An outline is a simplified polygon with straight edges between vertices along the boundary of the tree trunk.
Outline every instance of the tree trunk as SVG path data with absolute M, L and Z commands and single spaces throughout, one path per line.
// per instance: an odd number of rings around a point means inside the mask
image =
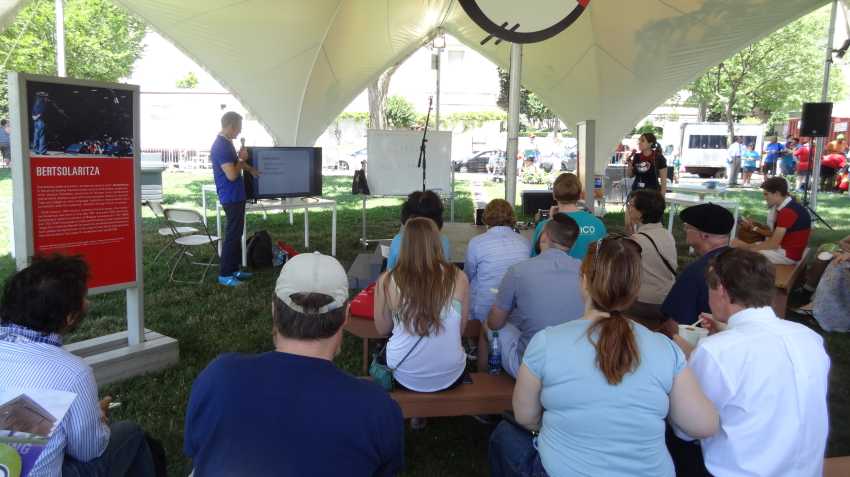
M 700 101 L 698 105 L 698 122 L 705 122 L 706 120 L 707 111 L 708 107 L 707 103 L 704 101 Z
M 368 87 L 369 117 L 369 128 L 374 129 L 386 129 L 386 100 L 391 77 L 400 65 L 398 64 L 392 66 L 385 71 Z

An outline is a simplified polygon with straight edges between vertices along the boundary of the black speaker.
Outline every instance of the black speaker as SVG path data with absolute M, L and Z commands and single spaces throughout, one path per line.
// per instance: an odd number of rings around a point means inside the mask
M 522 197 L 523 214 L 530 217 L 535 215 L 540 209 L 548 211 L 551 206 L 557 204 L 554 199 L 551 191 L 545 190 L 527 190 L 522 192 L 521 199 Z
M 828 102 L 826 103 L 804 103 L 801 116 L 799 136 L 808 137 L 827 137 L 830 131 L 833 103 Z

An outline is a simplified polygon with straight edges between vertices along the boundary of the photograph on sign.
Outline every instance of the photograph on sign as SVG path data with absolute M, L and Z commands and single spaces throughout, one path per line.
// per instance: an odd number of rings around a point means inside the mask
M 130 283 L 136 281 L 133 92 L 129 90 L 27 80 L 25 91 L 28 116 L 33 250 L 34 254 L 58 253 L 83 256 L 91 269 L 90 288 Z

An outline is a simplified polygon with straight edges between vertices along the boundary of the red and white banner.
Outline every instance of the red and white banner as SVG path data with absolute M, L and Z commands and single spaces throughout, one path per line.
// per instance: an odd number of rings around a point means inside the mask
M 75 156 L 71 155 L 44 156 L 32 155 L 30 159 L 31 196 L 34 254 L 58 253 L 83 256 L 90 268 L 89 288 L 126 284 L 136 281 L 134 173 L 134 157 Z

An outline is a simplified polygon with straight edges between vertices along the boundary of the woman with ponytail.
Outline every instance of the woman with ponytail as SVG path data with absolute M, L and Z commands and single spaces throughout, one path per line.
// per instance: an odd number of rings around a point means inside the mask
M 631 190 L 650 189 L 659 190 L 662 196 L 666 194 L 667 184 L 667 163 L 660 146 L 654 134 L 650 133 L 643 133 L 639 138 L 638 144 L 639 150 L 633 153 L 627 160 L 627 173 L 629 177 L 634 177 Z
M 712 436 L 718 428 L 718 415 L 710 401 L 704 396 L 679 347 L 665 336 L 633 323 L 623 314 L 635 301 L 640 287 L 641 253 L 639 245 L 626 236 L 610 236 L 591 245 L 582 265 L 582 284 L 586 307 L 584 318 L 539 331 L 529 344 L 519 371 L 513 397 L 513 405 L 516 423 L 501 422 L 490 438 L 491 475 L 543 475 L 675 476 L 674 466 L 665 444 L 665 420 L 668 416 L 678 426 L 685 426 L 702 438 Z

